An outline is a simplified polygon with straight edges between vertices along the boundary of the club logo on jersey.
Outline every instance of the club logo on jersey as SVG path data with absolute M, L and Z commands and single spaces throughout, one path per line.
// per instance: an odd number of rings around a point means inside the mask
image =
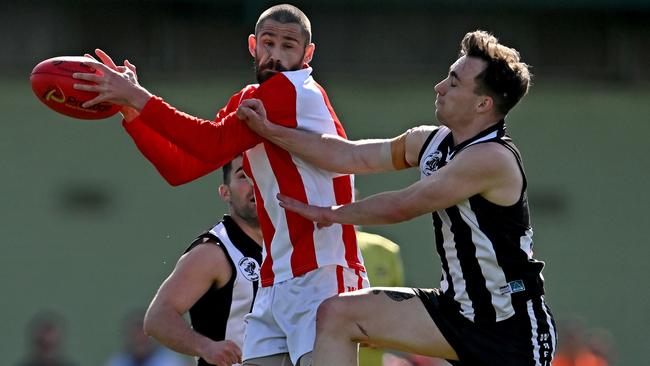
M 238 265 L 241 272 L 244 277 L 250 281 L 258 281 L 259 277 L 260 269 L 258 263 L 252 258 L 248 257 L 244 257 L 239 261 Z
M 434 172 L 440 168 L 440 164 L 442 157 L 442 152 L 438 150 L 427 155 L 424 160 L 423 175 L 430 176 Z
M 508 283 L 507 285 L 500 287 L 500 291 L 502 295 L 511 293 L 515 293 L 525 291 L 525 286 L 522 280 L 516 280 Z

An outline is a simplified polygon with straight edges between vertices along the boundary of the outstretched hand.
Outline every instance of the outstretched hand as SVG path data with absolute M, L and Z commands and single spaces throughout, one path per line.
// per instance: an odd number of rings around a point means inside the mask
M 98 96 L 91 100 L 84 103 L 82 107 L 87 108 L 103 102 L 109 102 L 120 105 L 130 107 L 138 111 L 142 109 L 151 96 L 149 92 L 138 84 L 137 77 L 135 71 L 135 67 L 126 60 L 124 66 L 118 67 L 107 54 L 100 50 L 96 50 L 98 55 L 105 64 L 95 60 L 84 62 L 84 64 L 100 72 L 99 74 L 91 73 L 76 73 L 72 76 L 77 79 L 89 81 L 95 84 L 74 84 L 75 89 L 99 93 Z
M 272 123 L 267 120 L 266 110 L 261 100 L 255 99 L 245 99 L 240 105 L 236 113 L 238 118 L 246 122 L 249 128 L 261 136 L 266 137 L 269 125 Z
M 137 69 L 135 65 L 131 64 L 129 60 L 124 60 L 124 66 L 117 66 L 110 56 L 102 50 L 98 48 L 99 49 L 95 49 L 95 53 L 100 60 L 103 64 L 120 73 L 124 73 L 130 71 L 133 75 L 137 83 Z M 134 119 L 138 116 L 139 112 L 132 107 L 121 105 L 120 111 L 125 119 L 129 121 Z M 98 60 L 87 52 L 84 56 L 92 59 L 96 61 Z
M 307 204 L 282 194 L 278 194 L 277 197 L 280 206 L 287 210 L 292 211 L 308 219 L 317 223 L 317 227 L 320 228 L 330 226 L 335 222 L 328 218 L 328 216 L 332 211 L 332 207 L 321 207 Z

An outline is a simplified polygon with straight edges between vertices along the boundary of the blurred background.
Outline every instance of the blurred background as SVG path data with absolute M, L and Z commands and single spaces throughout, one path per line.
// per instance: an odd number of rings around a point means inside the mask
M 350 138 L 392 137 L 415 125 L 434 123 L 433 88 L 456 58 L 460 41 L 466 32 L 484 28 L 521 52 L 524 61 L 532 65 L 535 85 L 507 119 L 510 133 L 522 151 L 527 172 L 537 257 L 546 261 L 547 298 L 560 328 L 561 348 L 581 347 L 585 342 L 608 358 L 611 365 L 646 365 L 650 341 L 646 334 L 650 320 L 648 210 L 650 102 L 650 2 L 643 0 L 491 0 L 471 1 L 324 0 L 292 2 L 310 16 L 316 45 L 315 78 L 324 86 Z M 51 111 L 37 101 L 29 86 L 29 72 L 38 62 L 54 56 L 81 55 L 100 46 L 119 62 L 126 58 L 137 65 L 141 84 L 183 111 L 211 120 L 230 96 L 255 79 L 245 42 L 262 10 L 278 2 L 259 1 L 171 0 L 128 1 L 88 0 L 32 1 L 3 1 L 0 5 L 0 173 L 0 302 L 3 330 L 0 334 L 1 364 L 16 365 L 39 345 L 61 346 L 66 359 L 77 365 L 102 365 L 125 348 L 125 318 L 146 306 L 191 239 L 221 217 L 226 210 L 216 194 L 221 174 L 213 174 L 181 187 L 171 188 L 139 153 L 116 117 L 100 121 L 74 120 Z M 431 218 L 426 216 L 399 225 L 364 228 L 400 243 L 408 286 L 436 287 L 440 276 L 439 261 L 434 252 Z M 356 177 L 361 196 L 402 187 L 418 179 L 415 171 Z M 53 319 L 57 332 L 45 340 L 33 335 L 43 318 Z

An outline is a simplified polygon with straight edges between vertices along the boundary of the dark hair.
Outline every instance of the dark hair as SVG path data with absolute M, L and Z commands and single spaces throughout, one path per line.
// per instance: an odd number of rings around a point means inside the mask
M 505 115 L 516 105 L 527 92 L 531 81 L 531 75 L 528 65 L 520 61 L 520 55 L 518 51 L 499 43 L 497 38 L 485 31 L 478 30 L 466 34 L 461 43 L 460 56 L 477 57 L 487 62 L 487 66 L 475 79 L 477 85 L 475 94 L 491 96 L 497 110 Z
M 223 184 L 225 185 L 229 185 L 231 177 L 232 167 L 232 161 L 227 162 L 222 168 L 223 174 Z
M 232 161 L 239 157 L 244 157 L 242 156 L 244 155 L 240 154 L 235 156 L 232 160 L 227 163 L 223 165 L 222 169 L 223 175 L 223 184 L 225 185 L 229 185 L 231 180 L 232 166 Z
M 293 5 L 285 4 L 276 5 L 264 11 L 260 16 L 255 27 L 255 34 L 257 35 L 260 28 L 264 21 L 270 19 L 283 24 L 294 23 L 299 25 L 303 35 L 306 39 L 305 46 L 311 42 L 311 35 L 312 35 L 310 22 L 306 15 L 299 9 Z

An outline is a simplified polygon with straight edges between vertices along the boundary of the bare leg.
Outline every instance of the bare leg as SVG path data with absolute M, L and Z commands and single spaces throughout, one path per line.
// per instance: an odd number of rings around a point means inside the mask
M 339 295 L 327 300 L 319 307 L 317 321 L 317 335 L 313 358 L 313 366 L 327 366 L 331 365 L 346 366 L 357 365 L 357 343 L 369 343 L 380 347 L 391 348 L 406 352 L 451 359 L 458 359 L 455 352 L 444 338 L 420 300 L 411 288 L 371 288 Z
M 288 353 L 281 353 L 283 354 L 278 354 L 264 357 L 251 359 L 244 361 L 243 366 L 294 366 L 291 361 L 290 357 Z

